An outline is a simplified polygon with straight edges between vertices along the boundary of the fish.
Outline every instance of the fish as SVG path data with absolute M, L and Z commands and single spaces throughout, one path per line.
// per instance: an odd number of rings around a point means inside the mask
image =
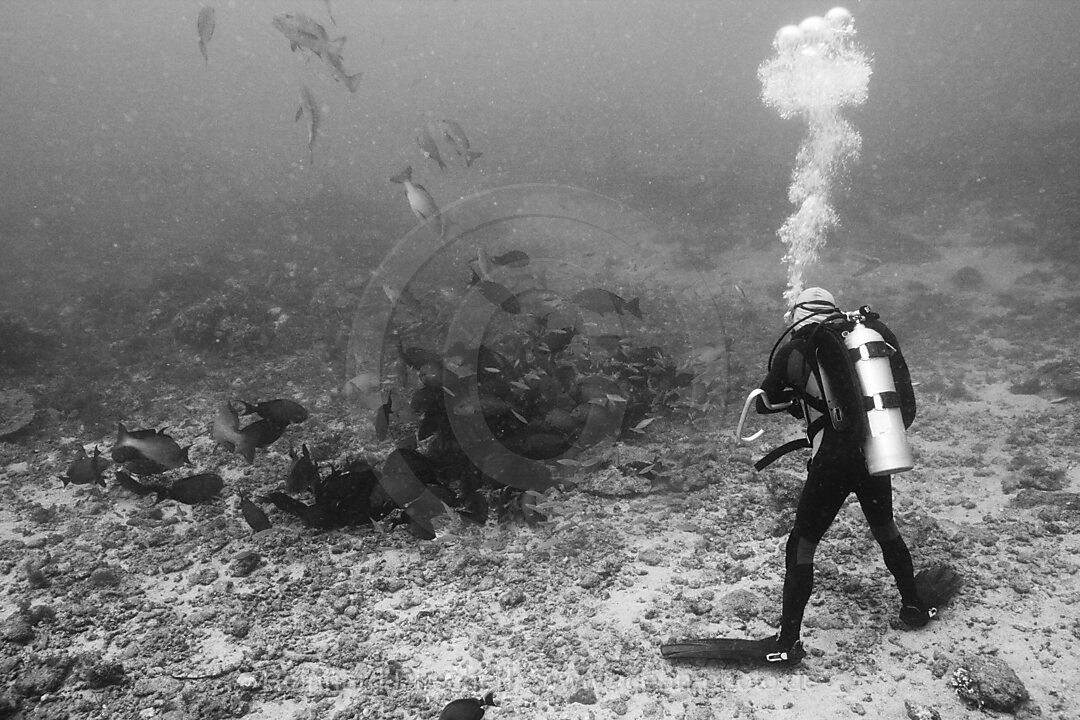
M 289 399 L 275 399 L 268 401 L 264 401 L 252 404 L 245 401 L 240 401 L 244 408 L 242 415 L 256 414 L 265 419 L 282 426 L 304 422 L 309 416 L 309 411 L 296 401 Z
M 96 447 L 92 457 L 87 454 L 85 448 L 80 447 L 78 457 L 69 464 L 64 475 L 58 477 L 65 487 L 69 484 L 95 484 L 105 488 L 104 472 L 110 465 L 109 460 L 101 456 L 100 450 Z
M 602 288 L 590 288 L 577 293 L 571 298 L 572 302 L 580 307 L 602 315 L 612 313 L 623 315 L 628 313 L 641 320 L 642 315 L 639 305 L 639 297 L 628 301 L 616 294 Z
M 392 394 L 390 394 L 382 405 L 376 410 L 374 418 L 374 426 L 376 438 L 380 442 L 386 439 L 389 427 L 389 418 L 392 411 Z
M 469 141 L 462 127 L 455 121 L 448 119 L 442 119 L 440 126 L 445 136 L 452 144 L 459 155 L 463 156 L 467 167 L 471 167 L 473 161 L 482 156 L 482 152 L 471 150 Z
M 288 476 L 285 481 L 286 489 L 290 492 L 298 492 L 312 489 L 318 485 L 321 479 L 317 463 L 312 459 L 307 445 L 303 443 L 300 455 L 296 453 L 294 449 L 290 448 L 289 455 L 292 461 Z
M 518 298 L 504 285 L 500 283 L 488 280 L 483 280 L 478 283 L 479 291 L 483 297 L 493 304 L 499 307 L 505 312 L 509 314 L 519 314 L 521 311 L 521 304 Z
M 437 144 L 426 126 L 417 133 L 416 141 L 422 152 L 425 157 L 437 163 L 440 169 L 445 171 L 446 164 L 441 157 L 439 149 Z
M 117 440 L 110 452 L 114 461 L 122 463 L 132 461 L 147 460 L 167 470 L 171 470 L 186 464 L 191 464 L 188 454 L 191 445 L 181 448 L 176 441 L 162 430 L 145 429 L 128 432 L 123 423 L 119 423 Z
M 446 705 L 440 713 L 438 720 L 482 720 L 487 706 L 497 707 L 498 703 L 494 699 L 494 692 L 488 692 L 481 698 L 464 698 L 455 700 Z
M 267 515 L 261 508 L 248 498 L 246 494 L 241 493 L 240 496 L 239 508 L 244 519 L 254 532 L 259 532 L 271 528 L 272 526 Z
M 220 405 L 211 428 L 211 435 L 216 444 L 223 447 L 230 452 L 234 452 L 243 439 L 239 429 L 239 417 L 231 402 L 227 400 Z
M 322 117 L 321 108 L 312 91 L 306 86 L 301 86 L 299 93 L 301 101 L 294 120 L 299 121 L 306 111 L 309 119 L 307 145 L 309 149 L 310 163 L 314 165 L 314 148 L 318 135 Z
M 214 7 L 209 6 L 205 6 L 200 9 L 197 19 L 197 31 L 199 39 L 198 46 L 206 64 L 208 64 L 208 52 L 207 47 L 212 38 L 216 25 L 216 12 Z
M 178 502 L 190 505 L 206 503 L 219 494 L 224 486 L 223 478 L 214 473 L 203 473 L 186 477 L 178 480 L 169 486 L 155 486 L 154 490 L 158 496 L 155 504 L 159 503 L 165 499 L 172 499 Z
M 126 490 L 135 494 L 140 497 L 147 495 L 155 491 L 155 486 L 142 483 L 127 472 L 119 469 L 115 474 L 116 479 L 120 486 Z
M 268 419 L 264 418 L 246 426 L 240 430 L 242 440 L 237 446 L 237 451 L 250 463 L 254 462 L 255 449 L 267 447 L 280 438 L 287 426 Z
M 305 49 L 320 57 L 329 67 L 334 78 L 345 83 L 350 92 L 356 92 L 363 73 L 350 74 L 345 70 L 342 52 L 346 37 L 342 36 L 332 40 L 324 27 L 309 17 L 300 13 L 282 13 L 273 18 L 272 25 L 290 41 L 290 50 Z
M 325 59 L 332 56 L 340 58 L 346 38 L 344 35 L 331 41 L 325 28 L 320 24 L 302 13 L 283 13 L 273 17 L 271 24 L 289 40 L 291 50 L 305 49 Z
M 505 266 L 513 268 L 519 268 L 527 266 L 530 262 L 530 258 L 528 254 L 520 250 L 513 250 L 498 256 L 490 257 L 490 261 L 496 265 Z
M 422 222 L 434 219 L 439 225 L 439 231 L 440 237 L 445 234 L 445 225 L 438 207 L 433 198 L 423 185 L 412 181 L 412 166 L 407 166 L 402 172 L 391 178 L 390 182 L 404 185 L 408 202 L 414 215 Z
M 350 75 L 345 69 L 343 60 L 339 54 L 337 55 L 328 55 L 323 58 L 329 67 L 332 75 L 336 81 L 342 82 L 351 93 L 355 93 L 358 89 L 363 76 L 362 71 Z

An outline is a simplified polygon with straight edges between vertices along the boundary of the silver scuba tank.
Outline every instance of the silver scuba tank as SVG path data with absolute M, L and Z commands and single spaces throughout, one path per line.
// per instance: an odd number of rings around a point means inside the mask
M 896 350 L 886 343 L 881 334 L 858 321 L 853 328 L 844 335 L 844 342 L 853 360 L 862 391 L 867 418 L 867 431 L 864 443 L 864 454 L 870 475 L 887 475 L 911 470 L 915 464 L 907 438 L 889 357 Z

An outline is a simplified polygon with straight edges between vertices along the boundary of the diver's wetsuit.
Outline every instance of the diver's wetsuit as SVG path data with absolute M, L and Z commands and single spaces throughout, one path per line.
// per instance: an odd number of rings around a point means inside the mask
M 917 607 L 920 617 L 925 611 L 917 595 L 911 555 L 893 519 L 891 476 L 870 476 L 864 458 L 861 435 L 836 431 L 824 415 L 809 403 L 818 404 L 822 394 L 806 356 L 815 322 L 796 331 L 791 340 L 775 353 L 770 371 L 761 385 L 770 403 L 775 406 L 795 397 L 797 402 L 788 408 L 788 412 L 807 421 L 808 437 L 813 449 L 806 482 L 801 494 L 793 527 L 786 546 L 786 565 L 779 647 L 790 648 L 799 638 L 803 613 L 813 589 L 813 558 L 816 547 L 832 523 L 850 493 L 856 495 L 872 532 L 882 549 L 885 563 L 895 579 L 904 606 Z M 879 332 L 896 351 L 892 361 L 896 384 L 911 382 L 894 334 L 881 322 L 867 322 L 867 326 Z M 910 425 L 915 413 L 914 402 L 901 407 L 905 425 Z M 758 413 L 780 412 L 766 408 L 759 398 Z M 900 397 L 914 397 L 908 391 Z

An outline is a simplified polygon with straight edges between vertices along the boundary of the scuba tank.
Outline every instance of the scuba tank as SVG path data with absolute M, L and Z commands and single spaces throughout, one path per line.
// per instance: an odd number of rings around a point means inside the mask
M 908 443 L 889 357 L 895 350 L 883 340 L 881 334 L 863 324 L 864 315 L 861 311 L 853 319 L 856 324 L 844 336 L 844 343 L 847 348 L 862 390 L 864 407 L 867 419 L 864 443 L 864 454 L 870 475 L 888 475 L 913 469 L 914 460 Z

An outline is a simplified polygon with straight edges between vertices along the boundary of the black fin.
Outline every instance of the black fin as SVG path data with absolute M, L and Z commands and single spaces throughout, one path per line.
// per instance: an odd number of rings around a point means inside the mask
M 915 578 L 916 587 L 919 597 L 927 608 L 938 608 L 948 603 L 960 590 L 964 584 L 964 578 L 956 571 L 947 565 L 939 564 L 920 571 Z

